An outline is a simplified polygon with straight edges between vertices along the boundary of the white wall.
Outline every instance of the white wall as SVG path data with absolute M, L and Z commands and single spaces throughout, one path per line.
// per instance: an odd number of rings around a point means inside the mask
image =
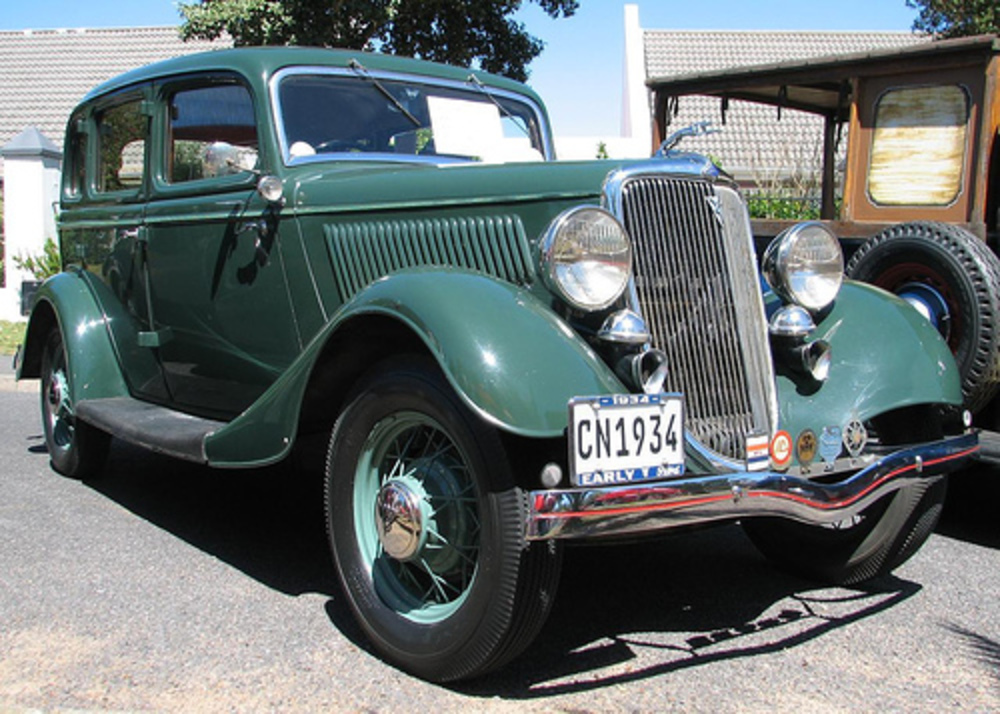
M 4 250 L 5 288 L 0 291 L 0 320 L 22 320 L 20 313 L 20 290 L 22 281 L 34 279 L 31 274 L 18 268 L 14 260 L 15 256 L 27 257 L 42 255 L 46 237 L 57 241 L 57 235 L 53 205 L 58 201 L 61 160 L 47 152 L 38 151 L 37 155 L 4 155 Z
M 608 158 L 646 158 L 650 156 L 650 150 L 649 141 L 630 137 L 612 136 L 568 137 L 556 136 L 555 141 L 557 159 L 562 160 L 583 160 L 597 158 L 600 144 L 604 142 Z

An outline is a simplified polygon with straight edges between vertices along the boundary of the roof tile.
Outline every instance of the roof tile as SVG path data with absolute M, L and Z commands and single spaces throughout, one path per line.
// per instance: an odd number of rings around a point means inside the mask
M 782 181 L 796 183 L 814 181 L 822 156 L 823 121 L 820 117 L 788 109 L 783 110 L 779 122 L 774 108 L 735 100 L 731 101 L 723 124 L 719 99 L 692 96 L 681 98 L 670 129 L 677 129 L 704 120 L 710 120 L 719 133 L 686 140 L 682 148 L 711 155 L 738 178 L 771 187 Z M 928 37 L 902 32 L 684 31 L 665 30 L 647 30 L 643 33 L 647 77 L 664 77 L 872 50 L 897 48 L 928 41 Z M 846 141 L 841 141 L 840 152 L 844 152 Z
M 37 128 L 58 147 L 62 147 L 67 117 L 78 101 L 94 86 L 128 70 L 170 57 L 229 46 L 229 40 L 182 42 L 177 27 L 142 27 L 134 28 L 0 31 L 0 147 L 29 126 Z

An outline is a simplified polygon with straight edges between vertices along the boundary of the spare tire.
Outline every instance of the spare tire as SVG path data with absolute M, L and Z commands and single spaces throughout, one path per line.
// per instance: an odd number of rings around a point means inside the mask
M 870 238 L 852 255 L 845 272 L 849 278 L 873 284 L 903 297 L 927 317 L 948 343 L 959 367 L 965 407 L 976 413 L 988 404 L 1000 385 L 1000 277 L 1000 261 L 983 241 L 960 227 L 942 223 L 920 221 L 893 226 Z

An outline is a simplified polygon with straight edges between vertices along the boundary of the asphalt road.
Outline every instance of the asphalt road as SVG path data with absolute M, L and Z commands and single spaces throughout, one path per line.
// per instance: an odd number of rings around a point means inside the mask
M 373 657 L 346 611 L 328 561 L 318 489 L 291 468 L 222 472 L 174 462 L 114 441 L 108 469 L 99 481 L 81 484 L 50 471 L 39 424 L 36 383 L 15 385 L 0 373 L 0 712 L 45 711 L 619 711 L 1000 711 L 1000 471 L 984 470 L 955 477 L 945 520 L 921 552 L 892 576 L 862 589 L 825 588 L 772 571 L 735 526 L 682 534 L 650 544 L 570 550 L 554 613 L 534 646 L 504 671 L 481 681 L 448 688 L 417 681 Z

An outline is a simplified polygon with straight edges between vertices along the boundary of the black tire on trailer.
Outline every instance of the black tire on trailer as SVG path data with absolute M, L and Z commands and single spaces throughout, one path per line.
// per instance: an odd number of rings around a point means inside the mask
M 473 677 L 504 664 L 526 647 L 539 631 L 553 603 L 562 554 L 555 543 L 525 543 L 524 533 L 526 498 L 514 484 L 504 444 L 496 430 L 470 411 L 460 400 L 431 360 L 409 355 L 378 364 L 358 386 L 333 427 L 326 470 L 327 525 L 339 577 L 354 615 L 379 654 L 395 665 L 430 681 L 446 681 Z
M 974 413 L 982 410 L 991 400 L 1000 385 L 1000 261 L 983 241 L 960 227 L 939 222 L 919 221 L 892 226 L 866 241 L 850 259 L 845 272 L 849 278 L 878 286 L 902 297 L 918 307 L 938 329 L 955 355 L 961 377 L 965 406 Z

